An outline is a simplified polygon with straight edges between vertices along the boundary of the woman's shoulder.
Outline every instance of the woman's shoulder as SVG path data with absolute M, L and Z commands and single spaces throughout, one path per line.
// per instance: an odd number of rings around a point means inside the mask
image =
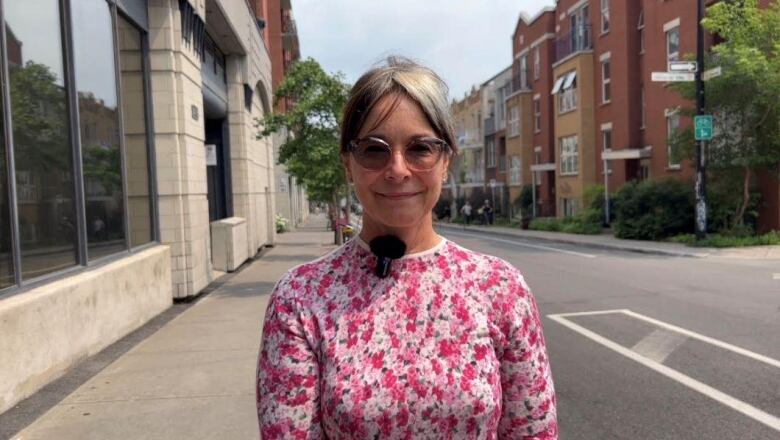
M 520 270 L 510 263 L 499 257 L 471 250 L 448 240 L 447 247 L 449 255 L 453 263 L 467 268 L 466 272 L 480 277 L 490 273 L 501 277 L 511 277 L 513 278 L 522 277 Z
M 293 267 L 286 271 L 277 284 L 277 290 L 294 291 L 302 290 L 302 288 L 313 283 L 318 283 L 326 276 L 349 266 L 353 264 L 351 260 L 357 257 L 354 254 L 356 251 L 354 242 L 350 241 L 314 260 Z

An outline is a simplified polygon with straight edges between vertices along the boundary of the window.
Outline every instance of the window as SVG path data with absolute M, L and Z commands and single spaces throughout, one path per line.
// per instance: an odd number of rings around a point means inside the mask
M 602 127 L 602 151 L 604 152 L 611 151 L 612 147 L 612 128 L 610 123 Z M 606 172 L 611 174 L 612 170 L 612 166 L 610 161 L 604 160 Z
M 510 185 L 520 185 L 522 181 L 521 176 L 521 160 L 520 156 L 516 155 L 512 155 L 510 159 Z
M 540 78 L 541 68 L 540 52 L 540 48 L 537 46 L 534 50 L 534 79 L 537 80 Z
M 609 103 L 611 100 L 611 82 L 610 63 L 610 59 L 607 57 L 606 59 L 602 60 L 601 64 L 602 82 L 602 103 Z
M 508 136 L 510 137 L 519 136 L 519 109 L 516 105 L 510 108 L 510 115 L 508 127 Z
M 674 61 L 679 60 L 679 46 L 680 42 L 679 37 L 679 26 L 666 31 L 667 61 Z
M 5 21 L 4 50 L 7 55 L 9 77 L 5 79 L 11 105 L 1 109 L 12 114 L 0 119 L 0 143 L 5 141 L 5 130 L 12 132 L 12 145 L 0 145 L 0 289 L 91 262 L 106 255 L 127 252 L 129 245 L 147 243 L 154 239 L 152 186 L 149 160 L 150 152 L 147 104 L 146 49 L 145 35 L 116 12 L 116 3 L 102 0 L 84 0 L 76 2 L 60 2 L 56 0 L 29 0 L 22 2 L 6 2 L 3 14 Z M 13 261 L 10 244 L 15 241 L 20 246 L 18 273 L 12 270 L 6 262 Z M 72 38 L 65 39 L 60 24 L 65 15 L 72 21 Z M 8 183 L 16 181 L 16 207 L 8 201 Z M 10 228 L 10 211 L 17 214 L 19 228 Z M 73 157 L 80 157 L 81 163 L 74 163 Z M 2 126 L 8 118 L 11 125 Z M 4 156 L 10 149 L 14 155 Z
M 608 32 L 610 27 L 609 18 L 609 0 L 601 0 L 601 32 L 604 33 Z
M 19 233 L 21 252 L 21 278 L 28 279 L 77 265 L 77 222 L 73 181 L 71 177 L 73 148 L 70 139 L 68 108 L 60 26 L 59 2 L 55 0 L 35 0 L 20 2 L 5 2 L 6 46 L 9 67 L 12 122 L 13 142 L 15 172 L 21 180 L 17 189 Z M 27 83 L 34 84 L 34 88 L 22 86 Z M 30 197 L 30 193 L 36 193 L 37 197 Z
M 541 100 L 539 96 L 535 96 L 533 101 L 534 113 L 534 131 L 538 133 L 541 131 L 542 119 L 541 104 Z
M 644 26 L 645 28 L 644 21 L 644 11 L 640 10 L 637 28 L 639 35 L 639 41 L 640 49 L 639 53 L 642 54 L 645 52 L 645 37 Z
M 119 132 L 119 121 L 112 20 L 109 5 L 103 0 L 73 2 L 73 31 L 76 83 L 78 87 L 78 101 L 81 132 L 81 144 L 84 175 L 88 254 L 91 260 L 125 249 L 125 216 Z M 98 128 L 93 132 L 86 129 L 92 123 Z
M 495 137 L 491 137 L 486 140 L 486 163 L 487 168 L 495 168 L 497 165 L 497 159 Z
M 579 203 L 578 199 L 568 198 L 561 198 L 561 211 L 564 217 L 571 217 L 577 214 L 579 210 Z
M 645 158 L 640 160 L 639 179 L 642 180 L 648 180 L 650 179 L 650 175 L 651 163 L 650 159 Z
M 561 165 L 560 171 L 561 175 L 576 175 L 578 172 L 578 155 L 577 136 L 568 136 L 560 139 Z
M 520 59 L 520 81 L 521 89 L 525 90 L 529 88 L 528 73 L 528 59 L 527 55 L 523 55 Z
M 646 122 L 646 98 L 644 85 L 640 85 L 640 106 L 641 120 L 640 118 L 641 124 L 640 129 L 644 129 Z
M 668 168 L 673 169 L 679 169 L 681 164 L 677 161 L 674 161 L 671 143 L 671 139 L 675 136 L 679 128 L 680 122 L 680 116 L 677 110 L 666 111 L 667 129 L 667 146 L 668 164 Z
M 558 112 L 561 114 L 577 109 L 577 97 L 576 90 L 577 86 L 576 79 L 576 71 L 572 71 L 559 78 L 560 83 L 559 91 L 558 94 Z M 559 83 L 556 81 L 556 87 L 558 87 Z
M 131 246 L 136 246 L 150 242 L 153 238 L 152 205 L 150 182 L 149 146 L 147 141 L 146 110 L 148 104 L 145 99 L 145 85 L 146 79 L 143 67 L 142 36 L 141 32 L 121 16 L 118 16 L 117 21 L 119 31 L 117 43 L 120 53 L 120 70 L 122 89 L 122 114 L 126 169 L 127 173 L 128 209 L 128 220 Z

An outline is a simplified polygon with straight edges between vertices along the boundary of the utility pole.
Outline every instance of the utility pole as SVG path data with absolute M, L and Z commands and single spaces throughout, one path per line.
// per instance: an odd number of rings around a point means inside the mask
M 707 229 L 706 191 L 705 150 L 705 141 L 701 140 L 696 140 L 696 185 L 695 189 L 696 205 L 696 223 L 695 231 L 697 240 L 702 240 L 706 237 Z M 704 0 L 697 0 L 697 61 L 698 67 L 695 74 L 696 96 L 696 114 L 700 116 L 705 114 L 705 88 L 703 79 L 704 63 L 704 30 L 702 26 L 702 21 L 704 17 Z

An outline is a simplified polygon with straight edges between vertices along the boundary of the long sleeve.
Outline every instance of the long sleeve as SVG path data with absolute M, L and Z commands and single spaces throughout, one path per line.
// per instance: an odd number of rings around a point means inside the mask
M 530 290 L 520 274 L 514 270 L 515 275 L 508 278 L 506 288 L 497 305 L 502 312 L 501 322 L 502 332 L 506 338 L 500 358 L 500 371 L 503 400 L 501 418 L 499 422 L 498 437 L 502 439 L 558 439 L 558 433 L 555 392 L 538 309 Z
M 257 383 L 256 392 L 258 416 L 261 436 L 263 440 L 283 439 L 320 439 L 324 437 L 320 421 L 319 368 L 316 354 L 312 349 L 304 331 L 305 326 L 300 311 L 300 305 L 295 296 L 295 290 L 284 278 L 273 291 L 266 313 L 257 370 Z

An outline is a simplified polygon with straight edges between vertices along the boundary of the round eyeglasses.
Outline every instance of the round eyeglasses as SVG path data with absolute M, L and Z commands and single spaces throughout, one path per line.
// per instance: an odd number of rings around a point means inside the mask
M 450 149 L 449 145 L 441 139 L 430 137 L 413 138 L 404 148 L 403 155 L 407 167 L 415 171 L 428 171 L 434 168 Z M 375 171 L 383 170 L 390 162 L 393 154 L 390 145 L 382 139 L 373 137 L 360 138 L 350 142 L 349 149 L 359 165 L 368 170 Z

